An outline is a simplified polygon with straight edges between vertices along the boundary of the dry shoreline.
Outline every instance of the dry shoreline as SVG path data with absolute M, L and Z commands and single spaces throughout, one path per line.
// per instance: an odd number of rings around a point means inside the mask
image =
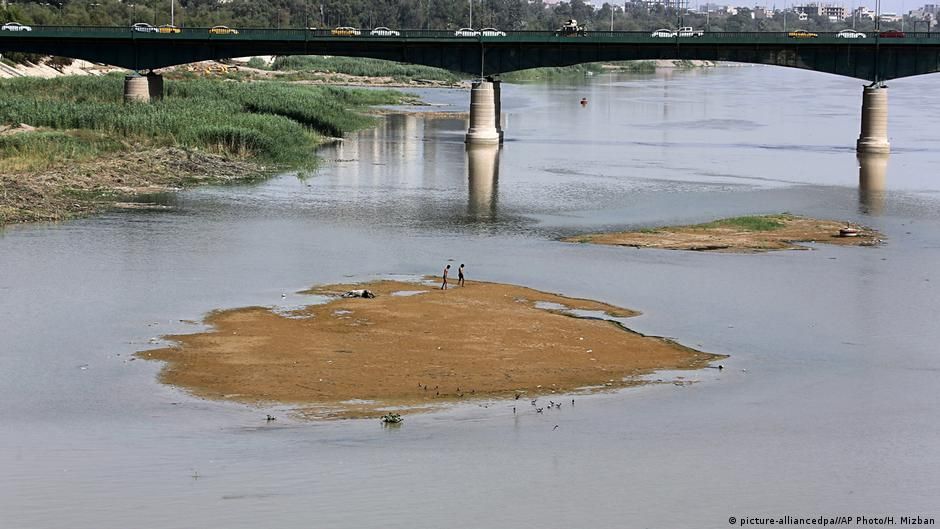
M 203 333 L 166 337 L 179 345 L 138 353 L 141 358 L 166 361 L 159 379 L 205 398 L 229 400 L 252 404 L 273 403 L 291 404 L 302 416 L 343 418 L 377 416 L 390 407 L 416 410 L 476 398 L 531 398 L 587 388 L 614 389 L 636 384 L 636 376 L 663 369 L 698 369 L 721 356 L 694 350 L 667 339 L 640 335 L 608 320 L 579 318 L 546 303 L 605 313 L 612 317 L 629 317 L 638 313 L 594 301 L 570 298 L 518 286 L 470 281 L 466 287 L 442 291 L 434 284 L 378 281 L 359 285 L 331 285 L 313 289 L 307 293 L 330 296 L 328 303 L 310 306 L 285 315 L 259 306 L 213 312 L 204 320 L 212 329 Z M 352 288 L 365 288 L 377 293 L 376 299 L 347 299 L 336 295 Z
M 873 246 L 881 243 L 884 236 L 871 228 L 841 221 L 823 220 L 784 214 L 716 220 L 709 223 L 687 226 L 662 227 L 635 231 L 578 235 L 561 239 L 565 242 L 569 242 L 677 250 L 753 253 L 777 250 L 811 249 L 798 243 L 813 242 L 846 246 Z M 840 230 L 849 226 L 857 230 L 857 236 L 849 237 L 840 236 Z

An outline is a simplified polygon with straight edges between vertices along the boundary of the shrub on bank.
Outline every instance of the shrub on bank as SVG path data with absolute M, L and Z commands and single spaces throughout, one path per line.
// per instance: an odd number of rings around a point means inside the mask
M 70 133 L 58 131 L 38 131 L 0 136 L 0 172 L 11 172 L 48 167 L 58 162 L 87 159 L 120 150 L 122 146 L 120 142 L 92 132 L 78 132 Z

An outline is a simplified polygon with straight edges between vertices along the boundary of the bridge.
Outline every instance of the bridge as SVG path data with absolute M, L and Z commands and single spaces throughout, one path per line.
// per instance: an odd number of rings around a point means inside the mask
M 549 31 L 510 31 L 505 33 L 458 36 L 451 30 L 399 30 L 395 36 L 372 35 L 365 29 L 338 36 L 332 30 L 288 29 L 239 29 L 229 32 L 210 32 L 209 28 L 182 28 L 167 32 L 141 32 L 128 27 L 79 27 L 45 26 L 26 31 L 0 31 L 0 50 L 62 56 L 119 66 L 139 72 L 205 60 L 262 55 L 328 55 L 375 58 L 431 66 L 485 76 L 544 66 L 564 66 L 589 62 L 665 59 L 724 61 L 763 64 L 805 69 L 866 80 L 872 83 L 864 92 L 862 129 L 875 127 L 859 139 L 858 149 L 887 152 L 887 94 L 883 81 L 940 71 L 940 34 L 933 32 L 908 33 L 890 39 L 875 33 L 864 38 L 842 38 L 836 33 L 813 33 L 800 38 L 788 32 L 706 32 L 700 36 L 653 37 L 650 32 L 593 31 L 582 37 L 561 36 Z M 149 91 L 159 97 L 162 93 L 162 77 L 149 75 Z M 498 82 L 493 93 L 495 108 L 499 107 Z M 135 94 L 148 93 L 138 87 Z
M 208 28 L 181 28 L 178 33 L 140 32 L 127 27 L 88 27 L 38 26 L 29 31 L 0 31 L 0 51 L 14 51 L 71 57 L 142 71 L 206 60 L 259 55 L 332 55 L 375 58 L 430 66 L 479 75 L 491 75 L 544 66 L 565 66 L 588 62 L 664 59 L 689 59 L 751 63 L 800 68 L 868 80 L 874 82 L 940 71 L 940 32 L 906 33 L 903 38 L 883 38 L 874 33 L 866 38 L 839 38 L 836 33 L 819 33 L 813 38 L 794 38 L 785 32 L 707 32 L 699 37 L 652 37 L 650 32 L 593 31 L 582 37 L 558 36 L 550 31 L 511 31 L 502 36 L 457 37 L 452 30 L 399 30 L 400 36 L 371 36 L 369 30 L 360 30 L 360 35 L 338 36 L 327 30 L 283 29 L 237 29 L 237 34 L 211 34 Z

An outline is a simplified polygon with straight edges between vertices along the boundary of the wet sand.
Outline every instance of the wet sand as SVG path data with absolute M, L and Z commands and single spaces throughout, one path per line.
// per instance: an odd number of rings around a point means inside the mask
M 166 337 L 179 345 L 138 353 L 142 358 L 167 361 L 160 379 L 202 397 L 252 403 L 281 403 L 294 405 L 300 414 L 311 417 L 360 417 L 381 415 L 383 407 L 421 409 L 462 400 L 495 397 L 527 399 L 585 388 L 612 389 L 638 383 L 630 377 L 662 369 L 696 369 L 720 357 L 691 349 L 666 339 L 640 335 L 608 320 L 575 317 L 556 306 L 538 308 L 542 301 L 621 318 L 635 316 L 636 312 L 593 301 L 566 297 L 517 286 L 475 281 L 443 291 L 432 285 L 394 281 L 381 281 L 364 284 L 317 287 L 306 293 L 329 296 L 328 302 L 281 315 L 261 306 L 213 312 L 205 320 L 213 329 L 203 333 Z M 337 297 L 342 291 L 366 288 L 378 295 L 373 299 Z
M 873 246 L 879 244 L 885 236 L 876 231 L 853 223 L 851 227 L 859 230 L 856 237 L 840 237 L 840 230 L 849 224 L 841 221 L 823 220 L 783 214 L 756 217 L 742 217 L 689 226 L 662 227 L 635 231 L 580 235 L 566 238 L 562 241 L 584 243 L 680 250 L 750 253 L 776 250 L 809 249 L 806 245 L 797 244 L 810 242 L 851 246 Z M 769 225 L 776 225 L 767 229 L 754 229 L 754 225 Z

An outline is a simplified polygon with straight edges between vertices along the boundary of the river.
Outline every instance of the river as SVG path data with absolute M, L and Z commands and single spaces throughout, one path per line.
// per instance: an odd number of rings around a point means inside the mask
M 168 212 L 120 211 L 68 222 L 6 227 L 0 238 L 0 528 L 258 528 L 728 527 L 729 516 L 940 515 L 940 354 L 940 177 L 940 126 L 929 112 L 938 90 L 937 75 L 897 81 L 890 86 L 891 158 L 857 161 L 861 81 L 783 68 L 742 66 L 641 75 L 597 76 L 563 83 L 503 86 L 506 138 L 503 149 L 465 152 L 463 120 L 400 113 L 321 152 L 326 163 L 313 175 L 285 174 L 257 184 L 196 189 L 153 199 L 174 207 Z M 198 400 L 155 381 L 160 365 L 130 358 L 165 333 L 194 332 L 207 310 L 251 305 L 296 306 L 306 299 L 294 292 L 319 283 L 435 273 L 450 259 L 467 264 L 468 278 L 513 283 L 641 310 L 630 327 L 728 356 L 724 368 L 657 377 L 688 376 L 692 385 L 655 384 L 587 398 L 551 414 L 511 413 L 511 402 L 471 403 L 433 413 L 409 415 L 401 428 L 383 428 L 377 420 L 295 422 L 286 410 Z M 885 232 L 888 243 L 875 249 L 811 245 L 814 250 L 740 255 L 631 249 L 560 243 L 556 238 L 581 232 L 698 222 L 733 215 L 783 212 L 861 222 Z M 425 100 L 465 110 L 469 96 L 460 90 L 421 90 Z

